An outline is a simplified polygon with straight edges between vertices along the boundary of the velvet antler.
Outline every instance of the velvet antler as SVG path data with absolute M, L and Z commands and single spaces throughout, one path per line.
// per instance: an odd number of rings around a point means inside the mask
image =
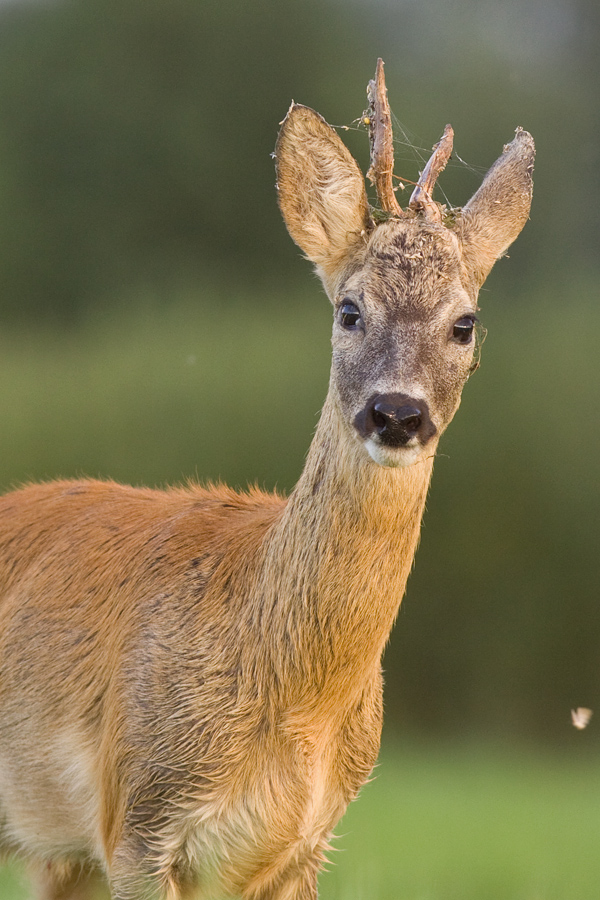
M 433 153 L 421 174 L 409 202 L 409 208 L 416 212 L 422 212 L 426 219 L 434 222 L 441 223 L 442 219 L 440 207 L 432 198 L 433 190 L 436 180 L 445 167 L 452 153 L 454 133 L 452 127 L 448 123 L 440 140 L 433 148 Z
M 385 82 L 383 60 L 378 58 L 375 79 L 368 82 L 367 93 L 369 108 L 370 167 L 366 175 L 375 186 L 378 198 L 383 211 L 399 217 L 406 215 L 398 204 L 393 188 L 393 170 L 394 166 L 393 137 L 390 110 Z

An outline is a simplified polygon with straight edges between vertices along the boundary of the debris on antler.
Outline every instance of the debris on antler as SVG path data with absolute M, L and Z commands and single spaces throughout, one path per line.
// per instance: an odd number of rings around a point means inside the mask
M 453 145 L 453 139 L 454 135 L 452 127 L 448 123 L 440 140 L 433 148 L 433 153 L 423 171 L 409 201 L 409 209 L 418 212 L 422 212 L 426 218 L 441 224 L 442 218 L 440 207 L 432 198 L 433 190 L 438 176 L 444 169 L 451 156 Z
M 405 215 L 398 203 L 393 188 L 393 171 L 394 165 L 393 138 L 390 109 L 388 101 L 382 59 L 378 58 L 375 79 L 369 81 L 367 89 L 370 111 L 369 119 L 370 153 L 370 167 L 366 175 L 375 186 L 381 207 L 384 212 L 401 217 Z

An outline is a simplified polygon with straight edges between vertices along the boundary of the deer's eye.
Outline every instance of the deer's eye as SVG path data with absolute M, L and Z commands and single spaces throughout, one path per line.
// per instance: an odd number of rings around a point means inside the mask
M 350 301 L 344 301 L 340 308 L 339 319 L 342 327 L 348 330 L 355 330 L 361 325 L 361 316 L 360 311 L 354 303 Z
M 455 341 L 463 344 L 467 344 L 471 342 L 473 335 L 474 328 L 476 319 L 472 316 L 464 316 L 455 322 L 453 329 L 453 337 Z

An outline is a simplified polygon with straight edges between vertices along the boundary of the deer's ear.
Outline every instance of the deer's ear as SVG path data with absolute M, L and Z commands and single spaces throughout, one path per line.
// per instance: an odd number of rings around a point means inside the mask
M 357 164 L 332 127 L 317 113 L 305 106 L 292 104 L 279 133 L 275 151 L 279 205 L 288 230 L 292 238 L 326 278 L 333 277 L 357 243 L 364 241 L 365 233 L 372 227 L 363 176 Z
M 519 234 L 528 218 L 531 204 L 533 183 L 532 176 L 535 153 L 534 141 L 530 134 L 519 128 L 513 141 L 504 147 L 504 152 L 489 170 L 481 186 L 463 210 L 456 227 L 457 233 L 463 245 L 463 259 L 470 275 L 478 287 L 483 283 L 497 259 L 504 253 Z

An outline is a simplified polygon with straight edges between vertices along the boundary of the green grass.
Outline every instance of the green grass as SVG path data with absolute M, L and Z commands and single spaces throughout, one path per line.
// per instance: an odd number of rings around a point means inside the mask
M 335 866 L 322 880 L 322 900 L 517 900 L 598 900 L 600 883 L 600 764 L 596 761 L 486 748 L 424 745 L 420 747 L 389 748 L 384 752 L 376 777 L 349 810 L 338 829 L 340 854 L 335 854 Z
M 600 762 L 592 758 L 479 746 L 387 745 L 374 778 L 340 823 L 332 864 L 321 880 L 321 900 L 598 900 L 600 883 Z M 0 873 L 0 897 L 4 900 L 25 900 L 27 893 L 10 869 Z
M 9 867 L 0 868 L 0 897 L 4 900 L 28 900 L 28 894 L 26 888 L 26 882 L 17 866 Z

